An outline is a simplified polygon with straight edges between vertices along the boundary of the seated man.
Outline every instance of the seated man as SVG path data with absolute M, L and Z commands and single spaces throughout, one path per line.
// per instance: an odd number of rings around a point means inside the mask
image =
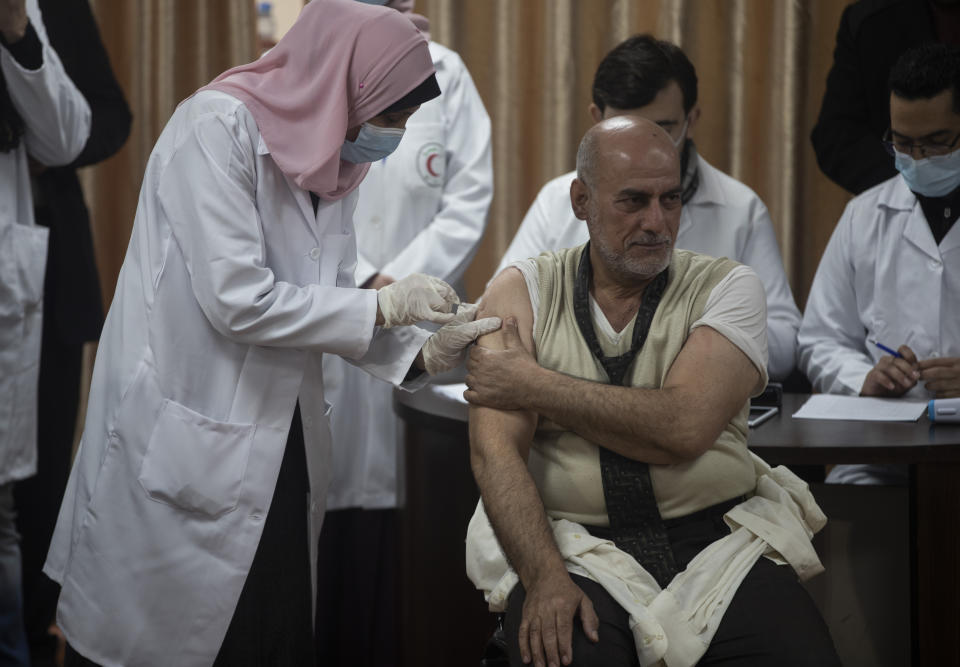
M 746 444 L 748 399 L 767 382 L 764 291 L 755 273 L 747 266 L 674 248 L 681 217 L 682 186 L 679 156 L 668 132 L 648 120 L 623 115 L 600 122 L 585 134 L 577 155 L 577 177 L 569 187 L 573 211 L 589 228 L 588 244 L 520 261 L 494 279 L 483 300 L 483 310 L 511 319 L 502 329 L 481 339 L 468 364 L 471 459 L 482 500 L 467 532 L 467 570 L 494 612 L 504 610 L 511 664 L 648 665 L 664 659 L 668 665 L 710 664 L 741 657 L 740 665 L 839 665 L 827 627 L 796 577 L 808 578 L 822 569 L 808 538 L 826 522 L 803 483 L 783 467 L 773 470 L 748 452 Z
M 759 277 L 766 292 L 770 379 L 784 381 L 796 367 L 796 337 L 801 318 L 786 277 L 773 226 L 766 206 L 751 189 L 712 166 L 698 154 L 692 137 L 701 113 L 697 101 L 697 77 L 693 65 L 678 47 L 645 34 L 627 39 L 607 54 L 597 69 L 593 85 L 593 102 L 588 109 L 594 121 L 621 115 L 645 117 L 663 127 L 680 151 L 683 205 L 676 242 L 677 247 L 720 257 L 726 257 L 751 266 Z M 548 182 L 537 196 L 500 263 L 497 273 L 515 260 L 533 257 L 541 252 L 584 244 L 588 236 L 587 227 L 574 215 L 569 198 L 570 183 L 577 175 L 573 171 Z
M 849 202 L 827 246 L 814 279 L 799 336 L 800 366 L 818 392 L 922 399 L 960 397 L 960 228 L 956 223 L 960 210 L 960 51 L 938 43 L 905 51 L 890 73 L 890 127 L 887 144 L 900 174 L 861 194 Z M 906 482 L 905 470 L 891 465 L 835 466 L 827 480 L 846 483 Z

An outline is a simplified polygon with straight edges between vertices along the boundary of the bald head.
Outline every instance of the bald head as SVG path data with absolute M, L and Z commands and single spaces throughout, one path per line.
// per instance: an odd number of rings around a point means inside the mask
M 603 172 L 618 169 L 627 164 L 641 159 L 654 165 L 670 168 L 669 163 L 674 161 L 678 175 L 680 168 L 679 155 L 669 134 L 657 124 L 637 116 L 615 116 L 601 121 L 588 130 L 578 148 L 576 165 L 578 179 L 592 187 Z

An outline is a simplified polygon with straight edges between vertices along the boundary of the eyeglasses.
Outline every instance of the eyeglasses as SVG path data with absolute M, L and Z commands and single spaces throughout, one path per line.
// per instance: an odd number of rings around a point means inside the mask
M 935 142 L 927 143 L 922 143 L 911 141 L 903 141 L 893 139 L 892 130 L 888 129 L 884 135 L 882 142 L 888 153 L 895 156 L 896 152 L 913 156 L 915 153 L 919 155 L 919 159 L 934 156 L 944 155 L 953 151 L 955 147 L 960 139 L 960 132 L 950 143 L 939 143 Z

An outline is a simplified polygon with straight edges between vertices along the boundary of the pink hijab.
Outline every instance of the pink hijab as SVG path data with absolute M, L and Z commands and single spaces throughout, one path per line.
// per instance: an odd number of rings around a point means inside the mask
M 370 166 L 340 161 L 340 150 L 348 129 L 372 118 L 418 86 L 434 72 L 426 41 L 409 19 L 392 10 L 346 0 L 314 0 L 305 6 L 295 23 L 275 47 L 255 62 L 228 70 L 200 90 L 218 90 L 237 97 L 248 107 L 276 164 L 301 187 L 329 201 L 342 198 L 359 185 Z

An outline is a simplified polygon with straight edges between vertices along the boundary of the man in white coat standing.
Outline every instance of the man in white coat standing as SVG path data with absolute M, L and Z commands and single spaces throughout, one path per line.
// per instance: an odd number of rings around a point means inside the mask
M 799 335 L 800 366 L 818 392 L 918 399 L 960 397 L 960 227 L 955 224 L 960 212 L 960 53 L 952 47 L 936 43 L 906 51 L 890 73 L 890 129 L 885 143 L 900 174 L 855 197 L 847 206 L 827 246 L 814 279 Z M 844 483 L 906 483 L 906 471 L 891 465 L 837 465 L 827 480 Z
M 49 44 L 36 0 L 12 0 L 0 3 L 0 665 L 29 665 L 21 608 L 21 563 L 13 510 L 13 484 L 34 474 L 37 466 L 37 390 L 42 321 L 42 301 L 49 229 L 35 225 L 28 157 L 48 167 L 71 163 L 84 147 L 90 132 L 90 107 L 67 75 L 58 57 Z
M 440 277 L 463 293 L 461 281 L 483 235 L 493 191 L 490 120 L 468 70 L 456 52 L 432 41 L 428 44 L 442 96 L 423 104 L 407 124 L 404 140 L 394 153 L 373 164 L 362 185 L 354 221 L 357 237 L 356 284 L 377 289 L 416 272 Z M 318 593 L 317 636 L 319 664 L 379 665 L 391 663 L 396 658 L 397 512 L 397 454 L 402 435 L 392 404 L 392 387 L 335 356 L 324 357 L 324 376 L 327 400 L 335 407 L 330 421 L 333 436 L 332 475 L 318 557 Z M 429 40 L 429 24 L 425 17 L 412 13 L 413 0 L 394 0 L 385 4 L 406 14 Z
M 692 137 L 701 112 L 697 102 L 697 75 L 691 62 L 676 45 L 644 34 L 627 39 L 605 56 L 595 75 L 590 113 L 595 122 L 619 115 L 635 115 L 655 122 L 666 130 L 680 151 L 683 180 L 683 207 L 676 247 L 735 260 L 753 267 L 763 284 L 766 292 L 770 380 L 785 380 L 796 366 L 796 336 L 801 317 L 787 280 L 772 223 L 766 206 L 751 189 L 715 168 L 698 154 Z M 500 263 L 497 273 L 513 262 L 553 250 L 580 245 L 588 239 L 587 226 L 573 214 L 569 193 L 576 172 L 570 172 L 547 183 L 537 196 Z

